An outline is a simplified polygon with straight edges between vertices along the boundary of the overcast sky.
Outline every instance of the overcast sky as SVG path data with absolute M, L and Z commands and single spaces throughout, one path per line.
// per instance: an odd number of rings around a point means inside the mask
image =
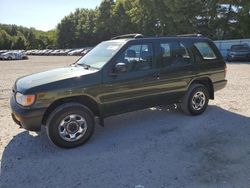
M 21 25 L 27 27 L 33 27 L 40 30 L 46 31 L 55 28 L 62 18 L 72 12 L 77 8 L 94 8 L 100 4 L 102 0 L 0 0 L 0 23 L 11 24 Z

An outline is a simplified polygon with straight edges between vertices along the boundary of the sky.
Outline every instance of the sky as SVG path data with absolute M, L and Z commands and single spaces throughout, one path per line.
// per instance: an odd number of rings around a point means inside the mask
M 94 8 L 100 4 L 102 0 L 0 0 L 0 23 L 9 24 L 14 24 L 23 26 L 28 27 L 33 27 L 40 30 L 47 31 L 56 28 L 56 26 L 61 20 L 65 16 L 71 13 L 77 8 Z

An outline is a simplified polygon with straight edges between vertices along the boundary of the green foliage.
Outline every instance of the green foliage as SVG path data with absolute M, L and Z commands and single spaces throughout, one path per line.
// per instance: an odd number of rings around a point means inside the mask
M 250 38 L 250 0 L 194 0 L 190 1 L 184 0 L 103 0 L 99 7 L 92 9 L 78 9 L 63 18 L 55 30 L 45 32 L 13 25 L 0 25 L 0 49 L 31 49 L 54 48 L 75 48 L 80 47 L 93 46 L 104 40 L 108 40 L 114 36 L 129 33 L 141 33 L 148 36 L 161 36 L 192 33 L 200 33 L 213 39 Z
M 0 49 L 14 49 L 12 50 L 21 49 L 38 49 L 51 48 L 55 48 L 56 46 L 56 34 L 55 30 L 53 30 L 46 32 L 40 31 L 33 28 L 26 28 L 21 26 L 2 24 L 0 24 Z
M 19 31 L 18 30 L 16 34 L 13 38 L 12 36 L 12 49 L 26 49 L 27 45 L 27 41 L 23 34 L 24 33 L 22 33 Z
M 10 49 L 12 44 L 12 40 L 11 37 L 5 30 L 1 29 L 0 30 L 0 49 Z
M 78 9 L 73 13 L 63 19 L 57 28 L 57 45 L 60 47 L 81 47 L 94 45 L 101 41 L 109 39 L 114 36 L 129 33 L 141 33 L 150 36 L 159 36 L 192 33 L 200 33 L 213 39 L 250 38 L 250 9 L 249 0 L 202 0 L 204 1 L 196 0 L 191 1 L 181 0 L 104 0 L 96 10 Z
M 76 9 L 76 11 L 68 16 L 67 16 L 58 24 L 57 29 L 56 41 L 57 45 L 61 48 L 73 48 L 83 46 L 89 46 L 93 45 L 97 41 L 94 37 L 96 15 L 97 14 L 95 10 L 83 9 Z

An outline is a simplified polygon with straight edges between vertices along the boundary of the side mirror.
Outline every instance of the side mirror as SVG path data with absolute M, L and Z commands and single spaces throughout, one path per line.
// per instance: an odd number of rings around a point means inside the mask
M 114 68 L 113 71 L 114 74 L 117 74 L 127 72 L 127 67 L 125 63 L 117 63 Z

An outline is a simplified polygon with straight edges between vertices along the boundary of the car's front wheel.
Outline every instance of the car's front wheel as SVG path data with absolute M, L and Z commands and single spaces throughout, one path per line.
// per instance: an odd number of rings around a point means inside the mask
M 86 107 L 80 104 L 76 103 L 66 103 L 56 108 L 51 114 L 47 122 L 46 128 L 48 136 L 53 143 L 60 147 L 71 148 L 79 146 L 83 144 L 88 141 L 88 140 L 92 135 L 94 131 L 94 127 L 95 125 L 93 116 L 90 110 Z
M 185 95 L 180 106 L 182 111 L 187 114 L 196 115 L 202 114 L 206 109 L 208 105 L 209 97 L 208 89 L 203 85 L 201 84 L 193 84 L 195 85 L 191 85 L 191 86 Z

